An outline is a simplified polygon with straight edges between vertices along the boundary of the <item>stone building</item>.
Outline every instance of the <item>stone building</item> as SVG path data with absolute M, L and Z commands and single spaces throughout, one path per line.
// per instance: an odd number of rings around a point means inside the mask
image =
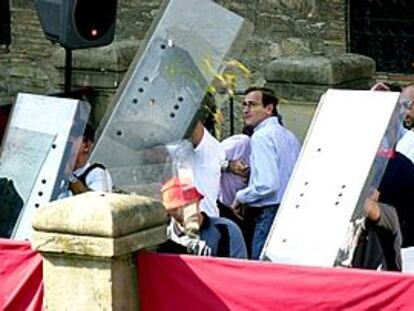
M 377 61 L 377 66 L 381 71 L 376 74 L 381 78 L 403 80 L 410 79 L 413 43 L 408 30 L 413 27 L 409 14 L 414 11 L 414 5 L 406 1 L 360 0 L 216 0 L 222 5 L 250 20 L 255 26 L 255 31 L 241 57 L 241 61 L 253 70 L 255 83 L 268 83 L 280 90 L 289 87 L 282 97 L 290 103 L 298 104 L 306 121 L 296 119 L 297 110 L 287 109 L 288 122 L 309 123 L 319 94 L 327 87 L 344 82 L 349 86 L 349 77 L 365 82 L 356 86 L 362 88 L 369 84 L 374 66 L 366 59 L 335 59 L 339 55 L 349 52 L 367 55 Z M 64 56 L 63 49 L 45 39 L 32 1 L 22 0 L 2 0 L 0 20 L 0 104 L 4 105 L 12 102 L 18 92 L 31 92 L 43 94 L 59 91 L 62 87 Z M 91 99 L 93 106 L 93 121 L 97 123 L 120 82 L 138 46 L 160 6 L 161 0 L 144 1 L 119 0 L 116 38 L 110 46 L 74 52 L 73 87 L 88 85 L 94 88 L 96 96 Z M 317 80 L 296 81 L 288 74 L 283 81 L 279 81 L 280 69 L 279 63 L 290 68 L 284 60 L 293 56 L 297 59 L 318 59 L 314 64 L 312 76 Z M 335 78 L 321 78 L 318 70 L 334 70 L 344 62 L 350 62 L 357 72 L 347 70 Z M 304 95 L 304 89 L 294 85 L 316 85 L 318 90 L 309 96 Z M 293 73 L 294 78 L 309 69 L 307 60 Z M 10 29 L 11 44 L 6 49 Z M 299 136 L 303 137 L 305 129 L 299 129 Z M 8 12 L 12 18 L 8 22 Z

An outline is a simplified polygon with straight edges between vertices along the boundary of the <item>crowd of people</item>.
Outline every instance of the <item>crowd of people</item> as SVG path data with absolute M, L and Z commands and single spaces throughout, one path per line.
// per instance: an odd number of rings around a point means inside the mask
M 300 143 L 293 133 L 283 126 L 278 111 L 278 98 L 269 87 L 251 87 L 246 90 L 242 101 L 244 125 L 242 133 L 231 136 L 220 142 L 207 130 L 203 119 L 199 120 L 190 136 L 191 150 L 186 156 L 194 179 L 190 182 L 176 177 L 166 182 L 161 190 L 164 205 L 169 216 L 168 241 L 158 247 L 160 252 L 184 253 L 208 256 L 259 259 L 266 240 L 277 212 L 300 151 Z M 377 83 L 371 91 L 397 91 L 401 93 L 399 103 L 404 109 L 404 118 L 399 126 L 398 139 L 388 159 L 388 164 L 380 184 L 365 201 L 364 233 L 358 235 L 358 242 L 350 266 L 356 267 L 402 271 L 400 248 L 414 245 L 414 215 L 410 206 L 410 193 L 414 186 L 414 84 L 402 88 L 384 83 Z M 91 164 L 87 160 L 94 138 L 86 129 L 73 178 L 70 184 L 70 195 L 90 190 L 110 191 L 113 182 L 105 168 L 97 164 Z
M 201 195 L 196 212 L 200 215 L 197 219 L 200 229 L 185 245 L 179 243 L 191 253 L 195 253 L 204 247 L 192 247 L 198 243 L 208 242 L 204 246 L 210 248 L 209 254 L 216 256 L 226 255 L 231 257 L 259 259 L 263 247 L 280 204 L 300 150 L 300 143 L 291 131 L 280 124 L 277 108 L 278 99 L 271 89 L 264 87 L 253 87 L 246 90 L 243 102 L 243 114 L 245 126 L 243 133 L 232 136 L 219 143 L 204 127 L 202 121 L 198 122 L 191 136 L 193 148 L 191 166 L 194 176 L 194 187 Z M 188 231 L 188 223 L 177 217 L 177 209 L 188 210 L 187 204 L 166 209 L 173 218 L 169 226 L 175 229 L 168 232 L 177 232 L 178 227 L 183 235 Z M 203 240 L 206 230 L 217 231 L 218 239 L 213 243 Z M 168 241 L 170 248 L 162 246 L 163 251 L 175 249 Z M 179 184 L 183 190 L 191 185 Z M 171 241 L 179 241 L 173 235 Z M 163 205 L 170 206 L 165 201 Z M 209 225 L 207 230 L 205 223 Z
M 197 122 L 189 138 L 191 149 L 185 156 L 193 177 L 191 182 L 178 178 L 167 181 L 162 188 L 163 202 L 167 212 L 171 216 L 168 228 L 168 241 L 159 247 L 160 251 L 174 252 L 227 257 L 259 259 L 264 244 L 280 204 L 300 150 L 300 144 L 294 134 L 281 124 L 277 109 L 278 99 L 271 89 L 264 87 L 253 87 L 246 90 L 243 102 L 243 114 L 245 125 L 242 133 L 230 137 L 220 142 L 206 129 L 208 123 L 207 114 Z M 90 190 L 111 191 L 112 183 L 109 173 L 101 164 L 88 162 L 88 158 L 94 142 L 94 134 L 91 127 L 87 124 L 80 146 L 73 173 L 69 180 L 69 188 L 64 198 Z M 170 146 L 169 151 L 173 156 L 179 152 Z
M 300 150 L 300 144 L 293 134 L 281 124 L 277 109 L 278 100 L 272 89 L 255 87 L 247 89 L 242 103 L 245 126 L 243 133 L 232 136 L 219 143 L 199 124 L 206 136 L 199 135 L 200 139 L 197 144 L 193 144 L 196 157 L 193 165 L 209 170 L 214 166 L 215 178 L 203 179 L 204 172 L 195 170 L 195 176 L 200 186 L 195 188 L 205 196 L 211 196 L 209 202 L 217 201 L 218 212 L 210 213 L 200 205 L 199 213 L 213 219 L 224 218 L 230 219 L 233 223 L 226 225 L 233 228 L 236 224 L 242 233 L 233 234 L 231 238 L 237 241 L 235 244 L 245 243 L 247 258 L 259 259 L 264 244 L 276 214 Z M 401 93 L 399 104 L 403 109 L 403 119 L 399 125 L 397 141 L 387 159 L 388 163 L 380 184 L 365 201 L 364 233 L 357 236 L 357 247 L 352 254 L 353 258 L 349 266 L 354 267 L 402 271 L 401 247 L 408 247 L 414 244 L 412 225 L 414 216 L 410 208 L 409 194 L 414 185 L 414 137 L 413 133 L 414 123 L 414 84 L 399 89 L 394 85 L 379 83 L 373 87 L 373 91 L 397 91 Z M 206 243 L 207 247 L 217 250 L 217 244 Z M 204 139 L 210 141 L 207 148 L 203 149 Z M 220 182 L 217 176 L 219 165 L 221 169 Z M 182 224 L 181 233 L 186 231 L 185 225 Z M 213 251 L 208 253 L 216 256 L 220 254 Z M 221 233 L 228 239 L 230 235 Z M 201 239 L 201 234 L 194 239 Z M 241 257 L 242 252 L 234 257 Z

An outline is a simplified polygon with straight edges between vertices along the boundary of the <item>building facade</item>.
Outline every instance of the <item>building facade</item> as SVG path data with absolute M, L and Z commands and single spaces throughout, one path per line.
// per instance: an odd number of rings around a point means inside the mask
M 266 68 L 272 60 L 293 56 L 317 56 L 324 55 L 330 57 L 348 52 L 366 55 L 377 61 L 378 76 L 385 79 L 410 80 L 411 65 L 414 53 L 410 30 L 414 24 L 410 20 L 410 12 L 414 12 L 414 5 L 402 0 L 396 1 L 376 0 L 217 0 L 218 3 L 250 20 L 255 25 L 255 30 L 241 56 L 241 61 L 254 72 L 255 82 L 264 82 Z M 63 49 L 47 40 L 42 32 L 33 2 L 28 0 L 2 0 L 0 19 L 0 98 L 0 105 L 11 104 L 18 92 L 29 92 L 47 94 L 61 90 L 63 83 L 64 54 Z M 133 56 L 137 46 L 144 37 L 161 4 L 162 0 L 118 0 L 118 9 L 116 36 L 114 42 L 108 47 L 91 49 L 86 51 L 74 51 L 74 87 L 91 85 L 99 95 L 92 100 L 94 112 L 93 118 L 98 122 L 117 87 Z

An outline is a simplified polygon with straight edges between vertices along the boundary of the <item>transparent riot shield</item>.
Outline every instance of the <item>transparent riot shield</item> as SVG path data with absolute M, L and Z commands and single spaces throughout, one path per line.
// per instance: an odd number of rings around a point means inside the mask
M 136 56 L 119 89 L 98 133 L 101 133 L 92 155 L 92 161 L 103 163 L 111 173 L 115 186 L 124 190 L 152 196 L 158 194 L 157 185 L 166 180 L 171 173 L 172 158 L 167 144 L 179 141 L 190 134 L 199 115 L 207 89 L 217 74 L 222 71 L 224 61 L 240 51 L 252 29 L 251 25 L 239 16 L 227 10 L 210 0 L 172 0 L 165 2 L 147 37 L 146 43 Z
M 363 206 L 365 201 L 378 186 L 390 155 L 393 151 L 401 122 L 399 115 L 400 110 L 397 105 L 399 93 L 385 92 L 329 90 L 321 100 L 304 143 L 302 150 L 270 232 L 262 253 L 262 259 L 283 263 L 330 267 L 340 265 L 345 255 L 342 250 L 351 224 L 357 219 L 363 218 Z
M 0 236 L 20 239 L 29 238 L 32 230 L 31 222 L 34 211 L 43 204 L 57 198 L 67 187 L 67 178 L 73 169 L 78 146 L 86 123 L 88 118 L 90 109 L 87 103 L 75 100 L 28 94 L 19 94 L 15 103 L 4 141 L 3 142 L 0 157 L 0 193 L 3 202 L 8 203 L 0 205 Z
M 10 237 L 19 216 L 24 206 L 28 201 L 32 189 L 35 183 L 38 174 L 50 149 L 54 139 L 52 135 L 39 132 L 35 132 L 19 128 L 12 127 L 9 130 L 7 139 L 2 151 L 0 159 L 0 186 L 2 199 L 0 218 L 0 237 Z

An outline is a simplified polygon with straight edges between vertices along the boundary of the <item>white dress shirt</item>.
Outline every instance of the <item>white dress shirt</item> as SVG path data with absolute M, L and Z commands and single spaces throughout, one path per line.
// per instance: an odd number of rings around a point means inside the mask
M 200 210 L 204 212 L 211 217 L 219 217 L 219 211 L 216 202 L 218 198 L 221 174 L 221 163 L 225 160 L 225 155 L 218 141 L 204 128 L 204 131 L 202 139 L 196 148 L 194 148 L 193 159 L 194 185 L 197 189 L 204 197 L 200 203 Z
M 182 182 L 194 185 L 199 192 L 204 196 L 200 203 L 200 210 L 211 217 L 219 217 L 219 212 L 216 202 L 218 197 L 221 173 L 221 163 L 225 160 L 225 155 L 218 141 L 204 128 L 203 131 L 203 136 L 199 144 L 194 149 L 189 141 L 183 141 L 177 144 L 167 145 L 168 151 L 173 158 L 176 164 L 178 176 Z

